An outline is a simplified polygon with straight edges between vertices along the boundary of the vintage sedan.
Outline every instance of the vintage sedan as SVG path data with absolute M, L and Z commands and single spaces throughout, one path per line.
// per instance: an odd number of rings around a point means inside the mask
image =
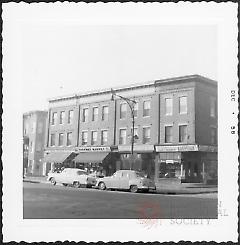
M 118 170 L 111 176 L 98 179 L 96 185 L 100 190 L 111 189 L 116 189 L 129 190 L 134 193 L 140 190 L 143 191 L 147 192 L 150 190 L 156 190 L 155 182 L 145 176 L 144 173 L 132 170 Z
M 96 178 L 93 177 L 88 175 L 88 173 L 84 170 L 73 168 L 64 168 L 62 172 L 58 173 L 57 172 L 51 173 L 48 174 L 48 176 L 47 180 L 51 182 L 54 185 L 56 185 L 56 183 L 60 183 L 64 185 L 64 186 L 71 185 L 78 188 L 81 187 L 91 187 L 96 185 Z

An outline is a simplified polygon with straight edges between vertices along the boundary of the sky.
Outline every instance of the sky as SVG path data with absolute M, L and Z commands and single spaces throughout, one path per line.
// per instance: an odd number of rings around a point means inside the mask
M 61 95 L 65 95 L 106 88 L 129 85 L 135 83 L 142 83 L 154 80 L 194 74 L 199 74 L 217 81 L 217 66 L 218 62 L 217 51 L 218 44 L 217 35 L 217 26 L 213 24 L 175 24 L 169 23 L 160 24 L 140 23 L 134 24 L 106 22 L 102 24 L 97 23 L 79 22 L 80 9 L 72 11 L 63 11 L 63 17 L 59 19 L 60 8 L 49 8 L 45 6 L 45 8 L 25 8 L 20 11 L 23 19 L 20 23 L 16 21 L 13 25 L 18 28 L 15 40 L 18 51 L 17 53 L 20 63 L 22 102 L 23 111 L 48 109 L 47 99 Z M 74 13 L 75 19 L 70 15 Z

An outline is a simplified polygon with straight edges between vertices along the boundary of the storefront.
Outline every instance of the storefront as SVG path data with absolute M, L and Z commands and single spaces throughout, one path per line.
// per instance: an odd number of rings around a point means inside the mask
M 178 146 L 156 146 L 155 171 L 155 179 L 158 181 L 164 179 L 180 182 L 202 183 L 215 184 L 217 183 L 217 147 L 212 146 L 192 145 L 180 145 Z

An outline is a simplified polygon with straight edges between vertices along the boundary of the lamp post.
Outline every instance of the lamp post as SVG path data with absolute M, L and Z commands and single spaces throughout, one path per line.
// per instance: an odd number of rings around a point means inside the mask
M 115 99 L 115 97 L 118 97 L 123 100 L 126 101 L 131 111 L 132 122 L 132 126 L 131 143 L 131 156 L 133 162 L 133 158 L 134 142 L 134 137 L 135 139 L 134 132 L 135 121 L 134 116 L 134 106 L 137 102 L 134 100 L 118 95 L 117 95 L 113 89 L 111 89 L 112 96 L 111 99 L 113 102 Z M 130 170 L 131 170 L 132 164 L 131 162 L 130 166 Z

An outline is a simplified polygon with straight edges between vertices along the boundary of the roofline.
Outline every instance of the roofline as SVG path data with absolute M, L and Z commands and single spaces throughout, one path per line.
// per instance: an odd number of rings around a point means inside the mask
M 30 111 L 23 113 L 23 116 L 26 116 L 30 114 L 43 113 L 48 113 L 48 111 L 46 110 L 34 110 Z
M 128 85 L 123 87 L 118 87 L 120 86 L 105 89 L 101 90 L 87 91 L 83 93 L 79 93 L 54 97 L 53 98 L 49 98 L 48 101 L 49 103 L 62 100 L 75 99 L 73 98 L 78 99 L 78 98 L 91 96 L 111 93 L 111 89 L 112 89 L 116 92 L 120 92 L 124 91 L 138 88 L 151 87 L 157 86 L 164 83 L 169 83 L 179 81 L 196 79 L 196 78 L 200 80 L 208 83 L 212 85 L 217 86 L 217 81 L 208 78 L 197 74 L 192 75 L 181 76 L 177 77 L 169 78 L 164 79 L 151 81 L 143 83 L 136 83 Z

